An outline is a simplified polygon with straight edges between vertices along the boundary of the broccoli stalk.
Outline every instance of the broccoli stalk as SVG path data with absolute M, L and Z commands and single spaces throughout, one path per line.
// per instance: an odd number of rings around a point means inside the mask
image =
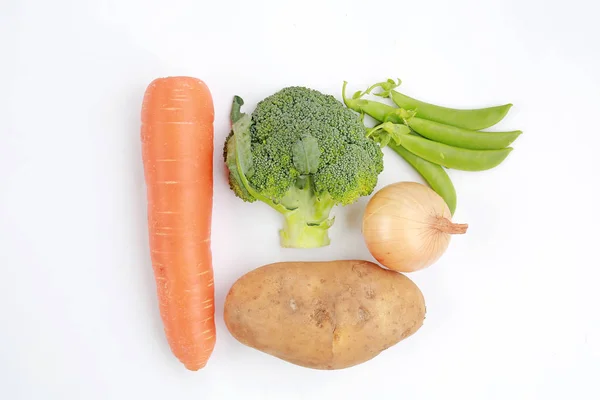
M 282 202 L 288 210 L 282 214 L 285 216 L 283 229 L 280 232 L 281 246 L 295 248 L 310 248 L 326 246 L 330 244 L 328 230 L 333 224 L 333 220 L 328 217 L 335 204 L 329 195 L 325 195 L 320 197 L 315 194 L 311 176 L 306 176 L 298 179 L 295 187 L 292 187 Z
M 333 224 L 334 218 L 329 218 L 333 206 L 350 204 L 360 197 L 371 193 L 377 182 L 377 177 L 383 168 L 381 151 L 378 145 L 366 137 L 366 130 L 358 117 L 334 98 L 306 88 L 293 87 L 284 89 L 259 103 L 251 116 L 240 111 L 244 102 L 239 96 L 234 97 L 231 113 L 232 131 L 225 143 L 224 156 L 229 172 L 230 187 L 238 197 L 247 202 L 261 201 L 283 215 L 284 223 L 280 233 L 281 247 L 310 248 L 330 245 L 328 230 Z

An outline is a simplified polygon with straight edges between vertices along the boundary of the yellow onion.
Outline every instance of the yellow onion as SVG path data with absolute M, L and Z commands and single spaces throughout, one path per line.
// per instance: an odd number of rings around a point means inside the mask
M 437 261 L 447 249 L 452 234 L 464 234 L 469 226 L 465 224 L 456 224 L 451 221 L 451 213 L 443 198 L 427 186 L 413 182 L 399 182 L 385 187 L 378 191 L 370 200 L 364 213 L 362 230 L 367 247 L 375 259 L 384 266 L 390 269 L 401 272 L 412 272 L 428 267 Z

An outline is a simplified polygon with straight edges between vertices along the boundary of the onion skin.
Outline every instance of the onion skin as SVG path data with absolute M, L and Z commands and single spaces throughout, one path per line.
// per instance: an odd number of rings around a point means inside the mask
M 370 200 L 365 210 L 362 229 L 365 242 L 372 255 L 379 263 L 388 268 L 400 272 L 412 272 L 423 269 L 432 265 L 442 256 L 448 247 L 452 235 L 465 233 L 468 227 L 466 224 L 456 224 L 451 221 L 451 213 L 446 203 L 440 196 L 427 186 L 413 182 L 399 182 L 387 186 L 378 191 Z

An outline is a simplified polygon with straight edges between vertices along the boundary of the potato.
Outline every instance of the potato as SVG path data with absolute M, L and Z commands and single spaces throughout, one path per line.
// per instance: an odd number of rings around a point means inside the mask
M 426 311 L 423 295 L 417 286 L 406 276 L 380 267 L 368 261 L 347 260 L 324 262 L 291 262 L 270 264 L 252 271 L 243 276 L 232 286 L 225 302 L 224 318 L 227 328 L 236 339 L 246 345 L 297 365 L 317 369 L 342 369 L 370 360 L 384 350 L 413 334 L 422 326 Z

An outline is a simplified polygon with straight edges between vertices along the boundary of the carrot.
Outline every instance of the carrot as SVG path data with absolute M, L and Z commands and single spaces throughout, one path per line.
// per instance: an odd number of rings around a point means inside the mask
M 189 77 L 169 77 L 156 79 L 148 86 L 143 100 L 141 133 L 143 162 L 147 193 L 149 240 L 152 265 L 156 282 L 159 307 L 166 337 L 173 353 L 189 370 L 195 371 L 204 367 L 213 351 L 216 338 L 212 258 L 210 241 L 213 197 L 213 135 L 214 107 L 210 91 L 203 81 Z

